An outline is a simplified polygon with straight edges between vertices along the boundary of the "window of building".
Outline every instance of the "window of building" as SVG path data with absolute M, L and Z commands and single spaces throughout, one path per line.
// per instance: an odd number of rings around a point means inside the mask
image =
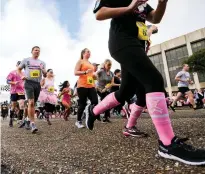
M 181 71 L 183 63 L 188 57 L 188 51 L 186 45 L 183 46 L 169 50 L 165 52 L 168 66 L 169 73 L 170 77 L 171 85 L 173 86 L 177 86 L 177 83 L 175 79 L 176 74 L 180 71 Z
M 162 54 L 160 53 L 158 54 L 157 54 L 149 56 L 150 59 L 158 70 L 162 75 L 164 80 L 164 84 L 166 88 L 167 86 L 166 78 L 164 70 L 164 66 L 162 58 Z
M 192 51 L 194 53 L 200 50 L 200 49 L 204 49 L 205 47 L 205 39 L 202 39 L 202 40 L 191 43 Z M 203 73 L 198 73 L 199 81 L 200 82 L 205 82 L 205 73 L 201 74 Z

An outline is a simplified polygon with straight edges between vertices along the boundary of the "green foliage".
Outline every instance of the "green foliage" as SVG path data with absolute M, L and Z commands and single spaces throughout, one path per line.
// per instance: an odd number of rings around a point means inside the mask
M 190 71 L 192 72 L 196 72 L 205 73 L 205 49 L 202 49 L 196 52 L 185 61 L 184 62 L 184 63 L 189 65 L 190 67 Z

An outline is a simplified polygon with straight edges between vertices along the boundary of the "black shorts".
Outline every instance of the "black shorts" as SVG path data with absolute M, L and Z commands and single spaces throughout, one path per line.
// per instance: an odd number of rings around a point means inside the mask
M 41 89 L 40 83 L 38 82 L 33 81 L 29 80 L 26 80 L 24 85 L 26 93 L 27 99 L 34 99 L 35 102 L 37 102 Z
M 13 102 L 15 102 L 19 100 L 25 100 L 25 95 L 20 95 L 17 93 L 15 94 L 11 94 L 10 100 Z
M 181 92 L 183 95 L 187 92 L 191 90 L 187 87 L 178 87 L 178 92 Z

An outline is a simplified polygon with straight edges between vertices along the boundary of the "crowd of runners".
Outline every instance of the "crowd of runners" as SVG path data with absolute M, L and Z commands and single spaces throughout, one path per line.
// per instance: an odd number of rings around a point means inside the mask
M 76 107 L 77 117 L 75 124 L 78 128 L 84 128 L 83 120 L 85 117 L 85 124 L 88 129 L 93 130 L 95 121 L 98 120 L 110 124 L 111 108 L 119 117 L 122 110 L 128 115 L 127 122 L 123 130 L 123 134 L 127 136 L 142 137 L 146 137 L 147 133 L 138 129 L 137 122 L 143 111 L 147 111 L 151 117 L 159 137 L 159 148 L 158 153 L 162 157 L 180 161 L 187 164 L 196 165 L 200 165 L 205 164 L 205 151 L 201 149 L 197 149 L 185 143 L 186 139 L 175 136 L 169 116 L 168 108 L 174 111 L 178 100 L 183 96 L 187 97 L 194 110 L 198 109 L 193 94 L 189 89 L 189 85 L 194 83 L 191 78 L 188 65 L 184 64 L 181 71 L 176 75 L 179 91 L 171 104 L 167 93 L 164 88 L 164 84 L 162 76 L 153 64 L 147 55 L 151 41 L 150 40 L 151 35 L 157 33 L 159 29 L 154 25 L 145 25 L 146 20 L 154 24 L 159 23 L 163 17 L 167 4 L 167 0 L 159 0 L 156 11 L 149 5 L 146 0 L 127 0 L 123 1 L 115 0 L 97 0 L 94 10 L 97 20 L 102 20 L 111 19 L 111 26 L 109 34 L 109 49 L 111 56 L 121 65 L 121 70 L 117 69 L 113 72 L 111 71 L 112 61 L 107 59 L 100 65 L 91 61 L 90 58 L 91 52 L 87 47 L 81 51 L 80 59 L 76 63 L 74 74 L 78 79 L 74 91 L 71 89 L 69 81 L 65 79 L 65 81 L 59 85 L 59 89 L 54 87 L 54 73 L 53 69 L 46 69 L 46 63 L 39 59 L 40 51 L 40 47 L 34 46 L 31 51 L 32 56 L 17 62 L 16 69 L 10 72 L 7 78 L 7 83 L 11 85 L 11 104 L 9 126 L 13 128 L 13 121 L 16 114 L 20 120 L 19 127 L 29 129 L 34 133 L 38 131 L 35 119 L 35 106 L 38 101 L 40 113 L 43 114 L 49 125 L 51 125 L 50 116 L 55 112 L 62 111 L 61 114 L 66 122 L 69 116 L 73 111 L 72 98 L 77 96 L 78 98 Z M 204 92 L 200 91 L 201 102 L 204 102 Z M 59 102 L 61 106 L 57 105 Z

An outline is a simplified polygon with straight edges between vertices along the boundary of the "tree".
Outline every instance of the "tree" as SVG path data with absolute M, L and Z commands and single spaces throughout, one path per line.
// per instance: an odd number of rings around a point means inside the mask
M 190 67 L 190 71 L 192 72 L 196 72 L 205 73 L 205 49 L 202 49 L 196 52 L 192 55 L 185 61 L 184 62 L 184 63 L 189 65 Z

